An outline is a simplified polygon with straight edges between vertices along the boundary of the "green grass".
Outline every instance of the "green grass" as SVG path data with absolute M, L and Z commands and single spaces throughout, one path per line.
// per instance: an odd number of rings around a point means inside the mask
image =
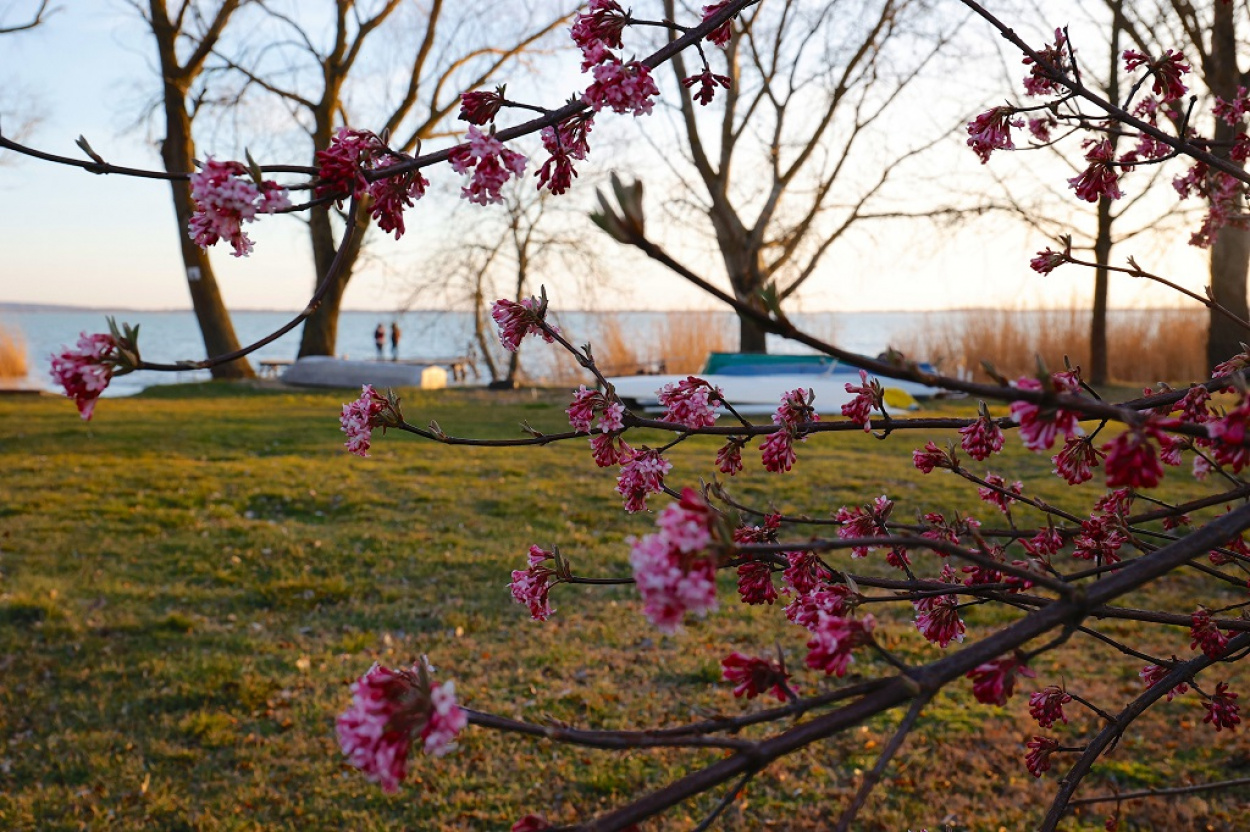
M 86 425 L 63 399 L 0 399 L 0 829 L 502 829 L 527 811 L 542 810 L 558 822 L 581 820 L 689 771 L 711 757 L 677 750 L 617 755 L 468 730 L 457 752 L 440 760 L 416 758 L 408 787 L 388 796 L 340 763 L 332 722 L 348 701 L 347 684 L 376 661 L 398 666 L 426 653 L 466 703 L 506 715 L 605 728 L 672 725 L 709 711 L 740 713 L 745 707 L 718 678 L 718 659 L 733 649 L 765 654 L 780 640 L 794 666 L 801 665 L 803 638 L 775 609 L 742 608 L 725 578 L 722 611 L 670 638 L 647 626 L 630 589 L 558 587 L 555 618 L 540 626 L 510 601 L 505 585 L 530 544 L 559 545 L 581 575 L 614 576 L 627 573 L 627 536 L 649 532 L 653 518 L 622 514 L 611 472 L 596 470 L 583 444 L 526 451 L 443 447 L 401 435 L 379 437 L 367 461 L 343 453 L 336 416 L 348 393 L 297 393 L 217 384 L 155 388 L 139 398 L 104 401 Z M 863 829 L 1020 829 L 1037 822 L 1056 784 L 1053 776 L 1037 782 L 1022 769 L 1023 744 L 1034 731 L 1023 695 L 999 710 L 973 705 L 965 685 L 940 694 L 861 816 Z M 972 491 L 939 472 L 924 478 L 910 465 L 910 451 L 934 436 L 839 434 L 817 437 L 800 446 L 797 470 L 781 478 L 752 466 L 730 485 L 739 500 L 815 517 L 887 492 L 903 518 L 922 510 L 968 510 L 991 519 Z M 827 827 L 888 738 L 896 712 L 779 763 L 757 777 L 724 822 L 728 829 Z M 1250 756 L 1243 736 L 1176 728 L 1202 719 L 1195 698 L 1164 705 L 1138 725 L 1094 776 L 1086 791 L 1238 777 Z M 435 419 L 449 434 L 512 438 L 523 419 L 542 431 L 564 428 L 564 394 L 449 391 L 405 395 L 405 415 L 416 425 Z M 1138 665 L 1084 641 L 1037 661 L 1040 685 L 1061 681 L 1112 711 L 1136 694 Z M 1245 817 L 1245 793 L 1126 805 L 1122 828 L 1232 828 Z M 1050 502 L 1079 509 L 1097 489 L 1069 489 L 1049 474 L 1050 462 L 1010 443 L 992 469 Z M 939 656 L 892 607 L 880 612 L 882 641 L 907 661 L 927 661 Z M 1182 574 L 1135 601 L 1189 612 L 1196 600 L 1218 603 L 1203 583 Z M 674 449 L 673 485 L 710 477 L 715 442 L 699 439 Z M 709 794 L 646 828 L 689 829 L 720 796 Z M 1184 632 L 1152 630 L 1145 640 L 1160 653 L 1188 652 Z M 1014 614 L 974 608 L 966 616 L 973 639 Z M 1080 714 L 1057 735 L 1073 745 L 1097 726 Z M 1207 492 L 1182 474 L 1168 494 L 1178 500 Z M 865 655 L 851 669 L 866 676 L 887 670 Z M 1068 828 L 1100 828 L 1104 815 L 1093 811 Z M 1218 672 L 1245 693 L 1246 673 L 1230 668 Z M 1101 621 L 1104 630 L 1133 638 L 1132 626 Z M 800 671 L 805 691 L 831 683 Z M 874 563 L 847 561 L 844 567 L 872 572 Z M 944 405 L 938 412 L 969 413 L 968 405 Z

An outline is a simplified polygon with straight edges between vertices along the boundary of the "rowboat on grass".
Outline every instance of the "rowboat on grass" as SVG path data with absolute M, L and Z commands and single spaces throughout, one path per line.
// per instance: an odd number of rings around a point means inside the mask
M 702 371 L 694 375 L 723 390 L 726 399 L 742 415 L 768 415 L 776 410 L 784 393 L 800 388 L 813 390 L 814 404 L 818 413 L 836 413 L 841 406 L 851 401 L 856 395 L 845 391 L 847 382 L 859 387 L 861 383 L 858 369 L 829 356 L 737 353 L 710 353 Z M 627 407 L 648 412 L 660 412 L 664 408 L 659 404 L 658 393 L 664 386 L 684 380 L 688 374 L 676 375 L 637 375 L 608 378 Z M 940 390 L 913 382 L 881 378 L 887 407 L 899 410 L 916 409 L 919 400 L 932 397 Z M 932 367 L 920 364 L 922 370 L 933 371 Z

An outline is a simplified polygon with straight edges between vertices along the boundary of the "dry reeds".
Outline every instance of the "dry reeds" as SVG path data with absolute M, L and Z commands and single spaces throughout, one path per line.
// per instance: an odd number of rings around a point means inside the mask
M 26 346 L 24 341 L 19 334 L 11 332 L 0 323 L 0 378 L 24 378 L 28 373 L 28 366 Z
M 627 327 L 617 314 L 603 314 L 598 321 L 598 337 L 594 344 L 595 361 L 609 374 L 622 375 L 659 371 L 669 374 L 697 373 L 703 366 L 709 353 L 733 349 L 732 318 L 722 313 L 708 312 L 664 312 L 659 320 L 648 325 Z
M 979 309 L 931 316 L 919 330 L 896 339 L 895 346 L 910 356 L 938 363 L 945 372 L 970 371 L 974 377 L 985 379 L 982 360 L 990 362 L 998 372 L 1010 378 L 1036 373 L 1038 355 L 1052 371 L 1063 369 L 1065 355 L 1073 365 L 1090 368 L 1090 311 L 1072 308 L 1060 310 L 1009 310 Z M 1204 310 L 1162 309 L 1158 310 L 1114 310 L 1108 316 L 1108 368 L 1110 379 L 1122 382 L 1154 383 L 1158 381 L 1181 382 L 1206 376 L 1205 346 L 1207 314 Z

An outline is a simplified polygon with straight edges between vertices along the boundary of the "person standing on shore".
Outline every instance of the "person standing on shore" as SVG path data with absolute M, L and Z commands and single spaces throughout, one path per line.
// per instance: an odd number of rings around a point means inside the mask
M 386 334 L 384 326 L 380 321 L 376 327 L 374 333 L 375 344 L 377 353 L 377 360 L 382 360 L 384 356 L 384 349 Z
M 392 360 L 393 362 L 398 360 L 399 345 L 401 336 L 401 330 L 397 322 L 393 321 L 390 328 L 390 338 L 392 350 Z

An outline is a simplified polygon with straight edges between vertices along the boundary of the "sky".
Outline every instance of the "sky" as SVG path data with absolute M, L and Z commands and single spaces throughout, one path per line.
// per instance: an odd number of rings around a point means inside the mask
M 98 175 L 5 153 L 0 160 L 0 302 L 57 303 L 106 308 L 169 309 L 190 308 L 166 183 Z M 1072 266 L 1042 278 L 1026 267 L 1033 253 L 1055 242 L 1011 217 L 992 217 L 948 227 L 921 222 L 878 223 L 836 245 L 794 305 L 803 311 L 904 310 L 954 308 L 1088 305 L 1092 274 Z M 12 130 L 14 105 L 40 117 L 27 142 L 50 153 L 81 157 L 73 141 L 81 133 L 110 163 L 160 168 L 151 133 L 137 118 L 154 91 L 153 47 L 134 11 L 121 2 L 75 0 L 35 31 L 5 37 L 0 52 L 1 129 Z M 350 284 L 344 305 L 348 309 L 397 310 L 410 298 L 413 275 L 428 276 L 436 257 L 475 219 L 472 212 L 451 209 L 460 178 L 445 168 L 428 172 L 438 193 L 408 212 L 409 233 L 399 243 L 374 231 L 370 258 Z M 228 308 L 296 310 L 304 305 L 313 282 L 306 232 L 295 218 L 266 218 L 247 229 L 257 245 L 251 257 L 235 259 L 221 246 L 211 254 Z M 569 308 L 712 308 L 711 300 L 639 255 L 614 245 L 578 217 L 570 227 L 592 239 L 599 269 L 615 287 L 611 291 L 585 290 L 574 275 L 553 272 L 543 277 L 556 301 Z M 1060 215 L 1080 208 L 1061 181 L 1073 173 L 1056 158 L 998 154 L 984 170 L 957 136 L 926 158 L 913 184 L 917 198 L 945 188 L 964 193 L 1002 193 L 988 173 L 1016 182 L 1029 165 L 1055 184 L 1058 197 L 1047 209 Z M 657 163 L 646 155 L 644 135 L 661 142 L 666 132 L 662 113 L 634 126 L 626 115 L 602 131 L 608 151 L 595 156 L 568 198 L 573 206 L 593 203 L 593 187 L 612 166 L 627 178 L 641 172 L 655 179 Z M 998 71 L 993 34 L 977 22 L 963 30 L 978 57 L 967 62 L 969 77 L 951 85 L 967 98 L 949 97 L 929 113 L 909 111 L 908 118 L 963 119 L 1007 96 L 1018 81 Z M 1116 250 L 1119 259 L 1131 254 L 1190 289 L 1200 290 L 1205 282 L 1205 255 L 1186 247 L 1187 232 L 1144 236 Z M 1179 305 L 1173 296 L 1126 277 L 1112 282 L 1112 306 Z M 544 78 L 577 85 L 576 56 L 566 52 L 543 59 Z M 678 239 L 673 248 L 718 277 L 715 250 Z M 668 229 L 661 189 L 649 188 L 648 213 L 655 228 Z M 262 119 L 238 127 L 246 145 L 265 146 L 267 127 Z M 37 4 L 20 0 L 0 6 L 0 25 L 12 24 Z M 1176 204 L 1164 182 L 1151 210 L 1165 216 Z M 238 149 L 225 141 L 216 154 L 228 157 Z M 212 141 L 201 139 L 200 154 L 214 153 Z M 535 95 L 552 94 L 530 81 Z M 1080 19 L 1072 21 L 1075 38 L 1080 36 Z

